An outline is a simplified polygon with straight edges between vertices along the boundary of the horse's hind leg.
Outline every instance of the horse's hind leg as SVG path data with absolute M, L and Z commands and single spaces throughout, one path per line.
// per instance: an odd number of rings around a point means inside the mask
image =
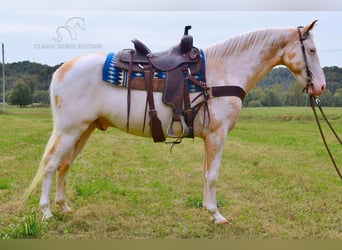
M 40 202 L 40 206 L 43 213 L 43 218 L 49 218 L 52 216 L 50 208 L 50 197 L 52 181 L 53 176 L 60 165 L 62 161 L 71 151 L 74 145 L 77 138 L 76 136 L 65 134 L 59 134 L 52 139 L 51 146 L 48 150 L 47 148 L 48 152 L 44 156 L 42 160 L 45 166 L 44 168 L 44 172 Z
M 69 160 L 69 155 L 65 160 L 63 160 L 58 169 L 56 179 L 56 196 L 55 203 L 59 205 L 63 213 L 67 213 L 71 212 L 71 208 L 66 204 L 65 189 L 65 179 L 66 175 L 71 163 Z
M 65 181 L 68 169 L 76 157 L 81 151 L 86 143 L 89 137 L 93 131 L 96 127 L 94 124 L 91 124 L 86 131 L 82 134 L 80 138 L 75 144 L 72 150 L 68 156 L 63 160 L 59 166 L 56 178 L 56 198 L 55 202 L 60 206 L 63 213 L 67 213 L 71 212 L 71 208 L 66 204 L 65 185 L 66 181 Z

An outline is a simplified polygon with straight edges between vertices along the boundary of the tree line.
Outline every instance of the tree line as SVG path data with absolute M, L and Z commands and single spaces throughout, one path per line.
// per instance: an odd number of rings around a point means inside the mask
M 53 72 L 62 64 L 50 66 L 28 61 L 12 63 L 5 64 L 6 82 L 6 100 L 9 104 L 16 105 L 23 107 L 35 103 L 49 105 L 49 86 Z M 248 93 L 244 101 L 244 106 L 251 107 L 291 106 L 303 106 L 307 105 L 307 97 L 303 92 L 303 87 L 296 80 L 286 67 L 275 67 L 257 84 L 257 86 Z M 323 106 L 331 106 L 342 107 L 342 68 L 334 66 L 332 67 L 324 67 L 323 70 L 326 78 L 327 88 L 320 98 Z M 0 67 L 0 77 L 2 75 L 2 67 Z M 0 84 L 2 90 L 2 78 Z M 2 102 L 2 94 L 0 100 Z
M 244 104 L 246 106 L 254 107 L 269 106 L 306 106 L 308 103 L 308 99 L 307 95 L 303 93 L 303 86 L 298 82 L 287 68 L 283 67 L 273 68 L 258 84 L 257 87 L 251 90 L 246 97 Z M 319 98 L 324 106 L 342 107 L 342 68 L 334 66 L 332 67 L 324 67 L 323 70 L 326 78 L 327 88 Z

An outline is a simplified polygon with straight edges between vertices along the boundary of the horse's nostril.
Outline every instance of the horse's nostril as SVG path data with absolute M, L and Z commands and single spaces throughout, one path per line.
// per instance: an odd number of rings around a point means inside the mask
M 321 91 L 324 91 L 325 90 L 325 86 L 324 84 L 321 88 Z

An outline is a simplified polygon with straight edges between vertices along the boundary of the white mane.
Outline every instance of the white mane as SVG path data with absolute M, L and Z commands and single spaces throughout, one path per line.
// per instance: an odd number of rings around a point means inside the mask
M 223 42 L 219 43 L 207 48 L 206 55 L 208 57 L 212 57 L 212 59 L 217 59 L 224 58 L 228 56 L 232 56 L 246 50 L 268 46 L 276 47 L 283 46 L 284 42 L 288 39 L 289 33 L 292 29 L 277 28 L 279 29 L 266 29 L 253 31 L 236 36 Z

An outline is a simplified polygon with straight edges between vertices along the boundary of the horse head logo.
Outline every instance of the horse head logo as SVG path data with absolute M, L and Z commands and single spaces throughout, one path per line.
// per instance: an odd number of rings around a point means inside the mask
M 79 28 L 82 32 L 83 31 L 86 29 L 85 24 L 85 19 L 80 17 L 72 17 L 67 20 L 63 26 L 59 26 L 56 30 L 57 37 L 52 37 L 53 40 L 57 42 L 61 42 L 63 39 L 64 38 L 63 35 L 68 35 L 71 40 L 76 40 L 77 38 L 77 32 Z

